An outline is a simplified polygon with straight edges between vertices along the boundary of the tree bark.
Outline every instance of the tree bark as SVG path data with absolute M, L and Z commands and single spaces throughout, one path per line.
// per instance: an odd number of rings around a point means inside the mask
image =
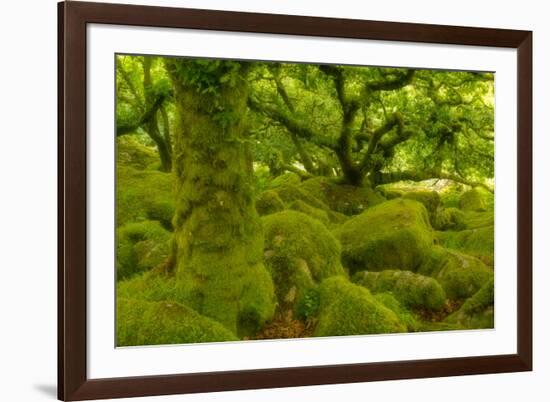
M 217 70 L 205 70 L 204 66 L 190 60 L 172 59 L 165 62 L 175 87 L 176 117 L 174 133 L 174 171 L 176 175 L 177 204 L 174 222 L 175 275 L 190 306 L 202 314 L 215 319 L 240 336 L 256 332 L 273 314 L 275 305 L 272 279 L 263 264 L 263 236 L 260 222 L 254 206 L 250 165 L 247 157 L 245 120 L 248 94 L 246 80 L 242 76 L 232 84 L 220 81 L 225 62 L 220 63 Z M 208 83 L 215 85 L 214 93 L 200 93 L 195 82 L 188 79 L 190 70 L 196 75 L 209 74 Z M 242 65 L 238 74 L 244 74 Z

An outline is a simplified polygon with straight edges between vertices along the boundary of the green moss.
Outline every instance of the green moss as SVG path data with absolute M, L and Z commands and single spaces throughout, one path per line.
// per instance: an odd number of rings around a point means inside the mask
M 441 266 L 435 277 L 442 286 L 446 293 L 448 298 L 454 300 L 462 300 L 466 299 L 474 294 L 493 277 L 492 269 L 489 268 L 478 259 L 474 257 L 454 251 L 446 250 Z
M 324 281 L 320 288 L 320 300 L 318 320 L 314 335 L 319 336 L 357 335 L 368 334 L 391 333 L 406 332 L 406 327 L 392 310 L 386 307 L 379 301 L 365 288 L 351 283 L 343 277 L 334 277 Z
M 433 227 L 438 230 L 462 230 L 466 228 L 465 215 L 462 211 L 457 208 L 438 208 L 431 216 L 431 222 Z
M 460 209 L 467 211 L 487 211 L 487 199 L 486 195 L 480 190 L 474 188 L 463 193 L 460 197 L 459 201 L 459 205 Z
M 156 167 L 160 165 L 160 160 L 157 152 L 153 147 L 149 147 L 140 142 L 136 135 L 126 135 L 122 136 L 118 136 L 116 140 L 116 157 L 117 166 L 123 165 L 132 167 L 136 169 L 144 170 L 148 168 Z
M 374 295 L 375 299 L 386 307 L 393 311 L 396 315 L 401 323 L 405 325 L 408 332 L 416 332 L 420 329 L 420 325 L 415 315 L 404 307 L 394 296 L 392 292 L 385 292 L 383 293 L 379 293 Z
M 476 229 L 485 227 L 490 226 L 494 226 L 494 212 L 491 208 L 490 210 L 485 212 L 467 211 L 464 212 L 464 222 L 467 229 Z
M 384 201 L 384 197 L 369 187 L 360 187 L 339 183 L 332 179 L 325 177 L 317 177 L 304 181 L 299 187 L 304 190 L 327 205 L 332 210 L 349 216 L 359 214 L 368 208 Z
M 491 278 L 482 288 L 471 297 L 464 302 L 460 309 L 445 319 L 446 322 L 458 324 L 464 327 L 472 329 L 493 328 L 494 326 L 494 280 Z
M 374 293 L 391 292 L 400 303 L 409 308 L 413 308 L 439 311 L 444 307 L 446 299 L 445 292 L 441 286 L 435 279 L 408 271 L 386 270 L 385 271 L 373 272 L 362 271 L 354 275 L 353 281 L 358 284 L 366 287 Z
M 173 174 L 156 171 L 142 171 L 123 165 L 117 165 L 116 206 L 116 223 L 119 228 L 127 223 L 146 220 L 159 220 L 165 228 L 171 230 L 172 226 L 172 219 L 174 215 L 175 205 L 173 190 Z
M 413 200 L 397 199 L 378 204 L 346 222 L 334 232 L 342 245 L 342 257 L 344 265 L 353 272 L 363 270 L 378 271 L 390 268 L 414 271 L 421 265 L 432 246 L 433 240 L 427 212 L 423 205 Z
M 269 182 L 268 187 L 268 188 L 273 189 L 275 189 L 281 186 L 286 185 L 297 185 L 301 183 L 301 179 L 296 173 L 288 172 L 276 177 Z
M 441 200 L 439 195 L 436 191 L 424 190 L 418 190 L 416 191 L 405 191 L 403 194 L 403 198 L 410 199 L 417 201 L 423 204 L 429 213 L 431 214 L 435 213 L 441 204 Z
M 186 306 L 171 301 L 157 302 L 149 302 L 142 300 L 130 299 L 117 297 L 116 334 L 117 346 L 129 346 L 152 345 L 231 341 L 238 340 L 234 335 L 220 324 L 199 314 Z
M 170 253 L 170 247 L 171 233 L 164 229 L 158 221 L 141 221 L 143 222 L 129 223 L 117 229 L 117 253 L 116 258 L 117 280 L 122 280 L 141 272 L 151 269 L 165 261 L 168 257 Z
M 256 209 L 260 216 L 266 215 L 281 211 L 285 209 L 285 205 L 279 196 L 275 191 L 271 190 L 267 190 L 260 194 L 259 198 L 256 201 Z
M 320 199 L 316 197 L 308 192 L 297 186 L 291 185 L 283 185 L 274 190 L 287 205 L 291 203 L 298 200 L 318 209 L 329 210 L 328 206 Z
M 336 275 L 346 275 L 340 261 L 340 246 L 335 238 L 322 223 L 301 212 L 286 210 L 262 218 L 265 236 L 264 255 L 265 263 L 272 275 L 279 304 L 281 309 L 293 309 L 304 293 L 326 278 Z
M 493 267 L 494 261 L 494 226 L 488 226 L 480 228 L 455 232 L 447 232 L 438 234 L 439 242 L 447 248 L 460 251 L 478 258 L 488 265 Z
M 300 200 L 296 200 L 289 205 L 289 209 L 304 213 L 312 218 L 317 220 L 325 225 L 325 226 L 329 226 L 330 222 L 331 222 L 329 217 L 328 212 L 322 209 L 316 208 Z

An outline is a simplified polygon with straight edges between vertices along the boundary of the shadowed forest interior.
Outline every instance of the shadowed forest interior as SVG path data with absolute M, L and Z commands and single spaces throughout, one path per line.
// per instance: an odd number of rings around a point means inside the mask
M 415 332 L 494 328 L 494 78 L 493 73 L 146 56 L 116 55 L 116 346 L 127 346 Z

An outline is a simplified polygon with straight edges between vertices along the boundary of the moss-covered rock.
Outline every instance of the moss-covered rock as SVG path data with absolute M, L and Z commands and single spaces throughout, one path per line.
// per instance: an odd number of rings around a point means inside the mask
M 301 188 L 297 186 L 293 185 L 282 185 L 275 190 L 284 203 L 288 205 L 298 200 L 318 209 L 329 210 L 329 208 L 321 199 L 317 198 L 308 192 Z
M 116 332 L 117 346 L 129 346 L 175 344 L 207 342 L 234 341 L 238 339 L 221 324 L 200 315 L 193 310 L 181 304 L 171 301 L 153 302 L 117 297 Z
M 373 296 L 368 289 L 351 283 L 343 277 L 339 276 L 325 280 L 320 287 L 320 301 L 317 326 L 313 335 L 320 336 L 356 335 L 369 334 L 391 333 L 406 332 L 406 326 L 400 322 L 396 314 Z
M 347 215 L 355 215 L 360 213 L 372 206 L 385 201 L 384 197 L 369 187 L 360 187 L 339 183 L 332 179 L 325 177 L 316 177 L 305 181 L 299 186 L 301 188 L 320 200 L 332 210 Z
M 141 272 L 151 269 L 164 262 L 168 257 L 170 253 L 170 245 L 171 233 L 164 229 L 158 221 L 143 221 L 141 222 L 129 223 L 117 229 L 117 253 L 116 258 L 117 280 L 122 280 Z
M 289 209 L 304 213 L 309 216 L 317 220 L 322 223 L 327 226 L 331 223 L 329 216 L 328 211 L 322 209 L 316 208 L 300 200 L 296 200 L 289 205 Z
M 433 241 L 430 224 L 425 207 L 420 203 L 412 200 L 402 199 L 395 199 L 377 205 L 344 223 L 335 233 L 342 245 L 342 257 L 344 265 L 353 272 L 363 270 L 378 271 L 390 268 L 414 271 L 421 265 L 432 247 Z
M 468 211 L 464 211 L 464 219 L 465 229 L 476 229 L 490 226 L 494 226 L 494 210 L 490 209 L 484 212 Z
M 463 193 L 460 197 L 459 201 L 459 205 L 460 209 L 467 211 L 487 211 L 487 202 L 486 197 L 481 190 L 475 188 L 467 191 Z
M 121 166 L 121 165 L 133 167 L 133 168 L 142 170 L 149 169 L 160 166 L 160 160 L 157 151 L 152 147 L 144 145 L 136 136 L 130 135 L 126 135 L 122 136 L 118 136 L 116 142 L 116 150 L 117 166 Z
M 431 216 L 431 221 L 433 228 L 444 231 L 449 230 L 462 230 L 466 228 L 465 216 L 464 212 L 457 208 L 438 208 Z
M 493 277 L 493 271 L 477 258 L 451 250 L 444 250 L 440 257 L 435 257 L 432 268 L 432 274 L 442 286 L 446 293 L 448 298 L 452 300 L 463 300 L 472 296 Z
M 424 190 L 417 190 L 415 191 L 409 191 L 403 192 L 403 198 L 410 199 L 417 201 L 423 204 L 427 210 L 429 214 L 434 214 L 440 206 L 441 202 L 440 196 L 436 191 Z
M 420 309 L 438 311 L 444 307 L 446 299 L 446 294 L 442 287 L 435 279 L 408 271 L 390 270 L 386 270 L 378 272 L 372 272 L 364 271 L 356 273 L 353 278 L 353 282 L 366 287 L 374 293 L 391 292 L 400 303 L 406 307 Z
M 289 185 L 293 186 L 301 184 L 301 180 L 300 176 L 292 172 L 288 172 L 274 178 L 268 183 L 267 187 L 270 189 L 275 189 L 279 187 L 285 185 Z
M 454 323 L 466 328 L 475 329 L 479 329 L 494 328 L 494 280 L 491 278 L 483 287 L 470 298 L 466 300 L 459 310 L 447 317 L 445 321 L 452 324 Z
M 486 265 L 493 266 L 494 262 L 494 226 L 487 226 L 474 229 L 464 230 L 456 232 L 449 232 L 439 233 L 438 236 L 439 242 L 447 248 L 460 251 L 478 258 L 486 264 Z
M 256 209 L 260 216 L 266 215 L 281 211 L 285 209 L 285 205 L 279 196 L 275 191 L 271 190 L 267 190 L 260 194 L 259 198 L 256 201 Z
M 408 332 L 416 332 L 419 330 L 420 326 L 419 322 L 416 316 L 410 311 L 405 308 L 394 296 L 391 292 L 382 292 L 374 295 L 375 299 L 386 307 L 393 311 L 396 315 L 401 323 L 405 325 Z
M 173 191 L 173 177 L 171 173 L 165 173 L 158 171 L 147 171 L 137 170 L 131 167 L 118 164 L 117 169 L 116 204 L 116 225 L 119 227 L 131 222 L 147 220 L 158 220 L 166 228 L 171 230 L 175 207 L 175 203 Z
M 336 275 L 346 275 L 340 261 L 340 246 L 338 242 L 322 223 L 301 212 L 287 210 L 261 218 L 265 235 L 264 252 L 264 261 L 272 276 L 280 309 L 293 309 L 305 292 L 326 278 Z

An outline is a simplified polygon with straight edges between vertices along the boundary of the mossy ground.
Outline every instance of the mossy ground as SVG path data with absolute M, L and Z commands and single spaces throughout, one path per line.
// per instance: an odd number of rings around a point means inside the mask
M 492 201 L 485 192 L 481 192 L 482 207 L 467 202 L 466 187 L 436 189 L 401 186 L 375 190 L 344 185 L 330 178 L 302 179 L 293 172 L 262 181 L 261 188 L 249 189 L 253 184 L 238 174 L 244 167 L 230 164 L 231 157 L 224 149 L 211 156 L 235 169 L 235 173 L 187 170 L 190 179 L 174 191 L 174 173 L 160 173 L 149 147 L 134 140 L 119 142 L 117 180 L 117 346 L 205 342 L 292 337 L 352 335 L 480 328 L 493 328 L 493 275 L 494 221 Z M 244 198 L 235 198 L 229 189 L 235 186 L 244 188 Z M 173 234 L 173 221 L 180 229 Z M 219 177 L 214 184 L 209 177 Z

